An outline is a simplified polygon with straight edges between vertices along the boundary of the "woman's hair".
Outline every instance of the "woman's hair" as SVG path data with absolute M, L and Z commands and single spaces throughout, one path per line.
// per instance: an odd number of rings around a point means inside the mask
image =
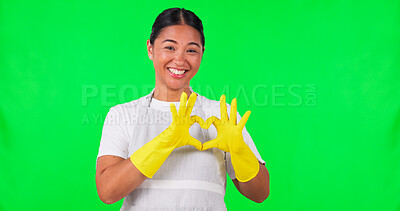
M 152 31 L 150 37 L 150 42 L 153 46 L 155 40 L 158 36 L 162 30 L 164 28 L 173 25 L 183 25 L 185 24 L 190 26 L 196 29 L 200 34 L 203 47 L 205 46 L 205 39 L 203 31 L 203 26 L 201 21 L 198 16 L 191 11 L 183 8 L 171 8 L 165 10 L 157 16 L 157 17 L 152 27 Z

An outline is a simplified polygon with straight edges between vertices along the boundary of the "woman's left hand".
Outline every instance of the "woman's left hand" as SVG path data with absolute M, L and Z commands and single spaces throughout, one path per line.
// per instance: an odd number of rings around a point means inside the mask
M 226 100 L 225 95 L 221 95 L 220 102 L 221 120 L 214 116 L 207 119 L 206 123 L 199 123 L 201 126 L 205 124 L 204 128 L 212 123 L 216 127 L 218 134 L 216 138 L 203 144 L 202 150 L 206 150 L 210 148 L 217 148 L 230 153 L 233 167 L 235 171 L 236 177 L 240 182 L 247 182 L 256 176 L 259 171 L 259 162 L 249 147 L 245 142 L 243 138 L 242 131 L 249 117 L 251 112 L 247 111 L 243 116 L 239 123 L 237 125 L 237 103 L 236 99 L 233 99 L 231 105 L 230 116 L 228 119 Z

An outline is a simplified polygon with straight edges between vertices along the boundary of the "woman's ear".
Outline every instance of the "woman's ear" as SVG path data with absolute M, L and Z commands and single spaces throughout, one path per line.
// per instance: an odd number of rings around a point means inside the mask
M 153 46 L 150 42 L 150 40 L 147 40 L 147 47 L 148 55 L 150 60 L 153 60 Z

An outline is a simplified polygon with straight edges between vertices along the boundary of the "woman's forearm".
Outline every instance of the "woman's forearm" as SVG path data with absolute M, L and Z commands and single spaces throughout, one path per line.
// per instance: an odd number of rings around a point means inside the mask
M 259 171 L 256 177 L 247 182 L 240 182 L 236 179 L 233 180 L 234 183 L 236 187 L 239 191 L 243 195 L 251 200 L 256 202 L 259 203 L 263 202 L 269 195 L 270 190 L 269 187 L 269 175 L 268 171 L 264 165 L 260 164 L 259 163 L 260 166 Z
M 109 156 L 103 163 L 105 166 L 109 161 L 114 163 L 103 170 L 96 173 L 96 183 L 99 196 L 101 200 L 105 203 L 110 204 L 114 203 L 118 201 L 126 196 L 138 187 L 147 177 L 142 174 L 132 163 L 128 157 L 128 159 L 118 158 L 120 160 L 116 161 L 115 160 L 115 155 L 113 161 L 111 161 Z

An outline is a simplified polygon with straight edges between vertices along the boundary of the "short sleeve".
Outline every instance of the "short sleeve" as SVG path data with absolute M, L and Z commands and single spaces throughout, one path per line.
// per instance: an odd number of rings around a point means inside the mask
M 104 155 L 113 155 L 121 157 L 125 159 L 128 157 L 128 138 L 126 125 L 126 121 L 124 121 L 123 109 L 118 109 L 118 107 L 112 107 L 107 114 L 103 127 L 99 150 L 97 158 Z
M 261 157 L 250 135 L 246 129 L 246 127 L 245 126 L 242 132 L 244 141 L 249 147 L 256 157 L 260 163 L 265 164 L 265 162 Z M 231 158 L 230 153 L 226 153 L 226 162 L 227 172 L 229 176 L 232 180 L 236 178 L 234 170 L 231 162 Z M 237 122 L 239 122 L 241 118 L 240 114 L 238 112 L 237 114 Z M 228 109 L 229 110 L 230 110 L 229 106 Z

